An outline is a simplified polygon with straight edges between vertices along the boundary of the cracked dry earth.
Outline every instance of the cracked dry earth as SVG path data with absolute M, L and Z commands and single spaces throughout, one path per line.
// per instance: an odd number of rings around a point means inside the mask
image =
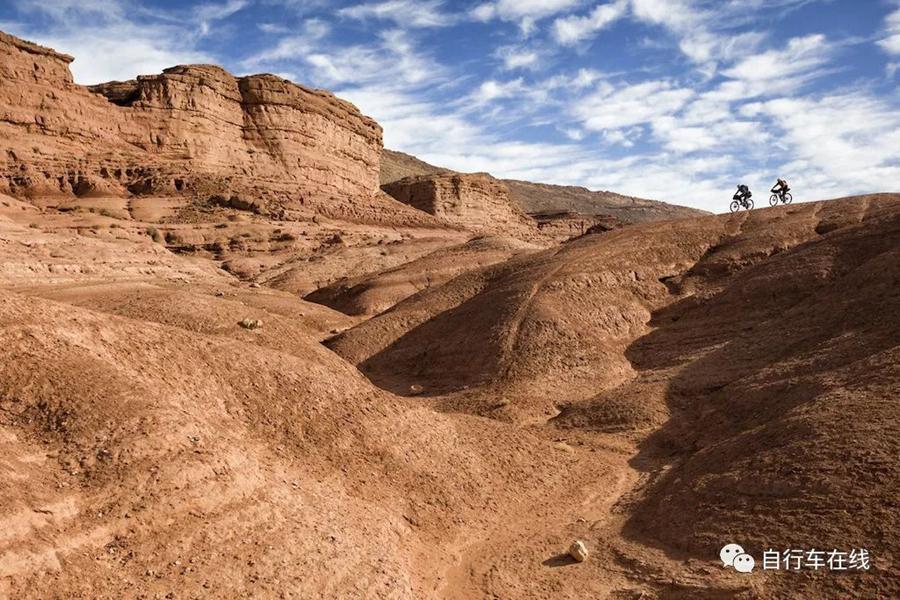
M 0 482 L 0 598 L 887 598 L 900 596 L 897 395 L 900 373 L 900 195 L 885 194 L 716 216 L 641 224 L 587 236 L 544 250 L 484 242 L 493 259 L 479 263 L 465 246 L 452 245 L 329 288 L 317 297 L 349 315 L 278 288 L 250 286 L 201 257 L 176 255 L 145 239 L 103 240 L 28 227 L 41 218 L 10 200 L 0 224 Z M 868 548 L 873 558 L 869 572 L 740 573 L 722 568 L 717 551 L 727 542 L 738 542 L 755 557 L 768 548 Z M 591 556 L 577 564 L 565 554 L 573 539 L 584 540 Z M 257 331 L 235 325 L 246 316 L 263 320 Z M 445 276 L 426 282 L 438 265 Z

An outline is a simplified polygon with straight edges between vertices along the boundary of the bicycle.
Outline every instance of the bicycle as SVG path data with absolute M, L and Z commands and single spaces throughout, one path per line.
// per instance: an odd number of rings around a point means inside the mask
M 748 198 L 742 199 L 735 198 L 730 205 L 731 212 L 737 212 L 742 207 L 749 211 L 754 209 L 754 203 L 752 198 Z
M 777 206 L 780 200 L 784 204 L 790 204 L 793 198 L 791 194 L 785 191 L 786 192 L 774 193 L 772 194 L 769 200 L 770 206 Z

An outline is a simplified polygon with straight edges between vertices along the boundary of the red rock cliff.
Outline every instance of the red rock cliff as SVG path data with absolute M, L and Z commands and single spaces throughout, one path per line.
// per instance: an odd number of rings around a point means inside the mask
M 217 66 L 205 65 L 176 66 L 159 75 L 141 76 L 134 81 L 104 84 L 87 88 L 74 83 L 68 67 L 73 58 L 0 32 L 0 147 L 4 150 L 0 167 L 0 185 L 13 194 L 36 196 L 53 194 L 179 192 L 186 179 L 232 180 L 240 177 L 292 187 L 294 195 L 371 196 L 378 191 L 381 127 L 351 105 L 327 92 L 306 88 L 269 74 L 237 78 Z

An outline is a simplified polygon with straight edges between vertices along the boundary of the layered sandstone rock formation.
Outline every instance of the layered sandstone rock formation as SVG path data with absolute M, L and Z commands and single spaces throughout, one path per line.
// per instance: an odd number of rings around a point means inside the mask
M 203 193 L 243 188 L 244 194 L 264 196 L 367 198 L 377 197 L 381 143 L 381 127 L 350 104 L 324 91 L 308 89 L 269 74 L 237 78 L 215 65 L 175 66 L 161 74 L 86 88 L 74 83 L 68 67 L 72 57 L 0 33 L 0 142 L 5 149 L 0 171 L 0 187 L 13 195 L 30 197 L 104 195 Z
M 383 190 L 399 201 L 470 231 L 487 233 L 501 231 L 511 235 L 538 237 L 537 227 L 511 199 L 509 190 L 505 184 L 485 173 L 469 174 L 450 173 L 408 177 L 383 186 Z
M 158 75 L 142 76 L 133 81 L 91 86 L 90 90 L 101 94 L 120 107 L 131 127 L 120 133 L 126 141 L 147 151 L 173 159 L 188 159 L 193 165 L 212 170 L 233 169 L 252 177 L 299 182 L 319 191 L 335 191 L 353 194 L 371 194 L 377 189 L 381 138 L 381 126 L 358 112 L 354 106 L 326 92 L 306 88 L 269 74 L 237 78 L 214 64 L 171 67 Z

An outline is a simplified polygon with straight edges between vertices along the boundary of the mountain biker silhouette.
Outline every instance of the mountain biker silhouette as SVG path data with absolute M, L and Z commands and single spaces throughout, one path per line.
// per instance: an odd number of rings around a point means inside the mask
M 782 178 L 778 178 L 775 186 L 772 188 L 771 192 L 780 195 L 789 191 L 790 189 L 786 181 Z
M 752 211 L 754 205 L 752 199 L 752 193 L 747 185 L 743 184 L 739 184 L 733 199 L 733 201 L 730 206 L 731 211 L 734 212 L 738 211 L 742 207 Z
M 771 189 L 772 195 L 769 200 L 771 206 L 775 206 L 780 202 L 787 204 L 792 203 L 792 196 L 789 194 L 790 188 L 787 183 L 783 178 L 778 178 L 775 186 Z

